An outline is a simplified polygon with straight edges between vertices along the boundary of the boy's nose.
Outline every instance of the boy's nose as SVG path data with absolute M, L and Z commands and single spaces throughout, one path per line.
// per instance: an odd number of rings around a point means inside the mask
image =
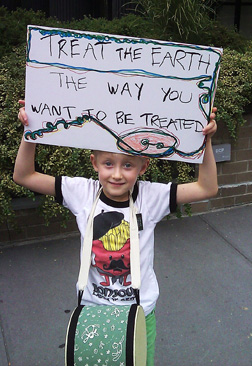
M 114 178 L 112 179 L 117 179 L 117 180 L 122 178 L 121 169 L 119 167 L 115 167 L 113 171 L 112 177 Z

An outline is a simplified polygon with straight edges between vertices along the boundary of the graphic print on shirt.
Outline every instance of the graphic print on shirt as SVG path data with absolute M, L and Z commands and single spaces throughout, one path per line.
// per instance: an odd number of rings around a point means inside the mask
M 126 220 L 125 222 L 123 213 L 114 211 L 110 212 L 103 212 L 94 218 L 93 229 L 93 243 L 92 250 L 94 255 L 92 261 L 92 266 L 97 268 L 99 274 L 101 275 L 102 279 L 100 283 L 101 286 L 109 286 L 114 284 L 118 281 L 123 286 L 129 286 L 131 282 L 127 281 L 127 277 L 130 273 L 130 229 L 129 224 Z

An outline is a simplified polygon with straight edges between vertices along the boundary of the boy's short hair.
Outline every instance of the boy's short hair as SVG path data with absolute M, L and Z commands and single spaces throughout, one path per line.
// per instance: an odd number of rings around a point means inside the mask
M 122 154 L 125 155 L 127 155 L 134 158 L 142 158 L 140 159 L 144 162 L 147 160 L 149 160 L 149 158 L 138 155 L 134 155 L 126 154 L 121 153 Z M 93 154 L 96 158 L 98 154 L 98 153 L 102 153 L 106 151 L 98 150 L 91 150 L 91 154 Z M 119 153 L 111 152 L 109 153 L 119 154 L 121 154 Z

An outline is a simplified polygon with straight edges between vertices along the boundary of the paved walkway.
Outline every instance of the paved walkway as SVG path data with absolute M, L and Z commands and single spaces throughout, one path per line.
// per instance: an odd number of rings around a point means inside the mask
M 156 366 L 252 366 L 252 205 L 186 218 L 162 222 L 157 226 L 156 235 L 155 266 L 161 293 L 157 307 L 157 327 L 158 333 L 156 351 Z M 0 366 L 63 366 L 65 335 L 70 313 L 76 305 L 75 292 L 75 284 L 78 273 L 79 247 L 79 236 L 2 249 L 0 253 Z

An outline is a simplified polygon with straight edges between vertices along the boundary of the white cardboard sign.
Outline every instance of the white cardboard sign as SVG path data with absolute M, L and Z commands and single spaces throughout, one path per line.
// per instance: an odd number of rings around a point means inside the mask
M 123 153 L 198 163 L 202 162 L 205 145 L 205 139 L 201 130 L 208 122 L 215 94 L 222 50 L 217 48 L 145 39 L 132 38 L 121 36 L 34 26 L 28 26 L 26 81 L 26 110 L 30 124 L 25 131 L 25 140 L 33 142 Z

